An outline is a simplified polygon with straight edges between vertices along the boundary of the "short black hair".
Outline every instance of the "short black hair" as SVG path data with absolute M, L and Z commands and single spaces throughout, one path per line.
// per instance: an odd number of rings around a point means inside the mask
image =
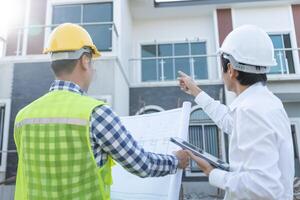
M 241 85 L 248 86 L 250 86 L 258 82 L 262 82 L 264 86 L 265 85 L 267 81 L 267 76 L 264 72 L 264 74 L 259 74 L 249 73 L 237 70 L 235 70 L 239 72 L 238 73 L 237 79 Z M 222 53 L 221 57 L 222 67 L 224 73 L 226 73 L 228 70 L 228 64 L 230 63 L 229 59 L 225 58 L 224 57 Z M 259 67 L 258 65 L 257 67 Z
M 76 65 L 78 60 L 76 59 L 74 59 L 69 60 L 60 60 L 52 61 L 51 66 L 51 67 L 53 71 L 56 76 L 59 76 L 63 74 L 68 74 L 72 73 Z
M 79 59 L 70 59 L 60 60 L 52 61 L 51 63 L 51 67 L 53 71 L 56 76 L 59 76 L 63 74 L 69 74 L 73 72 L 77 63 L 82 57 L 84 55 L 85 55 L 90 58 L 92 58 L 92 55 L 89 53 L 83 53 Z

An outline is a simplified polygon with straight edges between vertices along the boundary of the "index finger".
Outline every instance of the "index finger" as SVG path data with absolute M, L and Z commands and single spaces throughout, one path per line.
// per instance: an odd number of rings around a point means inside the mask
M 188 75 L 181 71 L 178 71 L 179 76 L 184 77 L 188 77 Z

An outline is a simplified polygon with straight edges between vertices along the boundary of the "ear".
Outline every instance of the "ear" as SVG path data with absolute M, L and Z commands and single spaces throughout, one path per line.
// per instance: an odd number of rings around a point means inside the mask
M 82 69 L 86 71 L 87 69 L 88 71 L 90 60 L 88 57 L 89 56 L 83 55 L 80 60 L 80 62 Z
M 229 75 L 231 79 L 235 79 L 238 75 L 238 71 L 233 68 L 232 64 L 228 63 L 228 69 Z

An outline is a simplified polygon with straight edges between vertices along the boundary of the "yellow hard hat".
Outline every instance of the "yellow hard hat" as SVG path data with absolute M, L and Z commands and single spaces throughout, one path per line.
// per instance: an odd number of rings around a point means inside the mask
M 64 23 L 55 28 L 50 35 L 47 46 L 44 50 L 44 53 L 52 53 L 59 52 L 76 51 L 82 49 L 83 47 L 87 47 L 91 48 L 93 56 L 93 58 L 99 57 L 101 55 L 94 44 L 88 32 L 82 27 L 78 25 L 70 23 Z

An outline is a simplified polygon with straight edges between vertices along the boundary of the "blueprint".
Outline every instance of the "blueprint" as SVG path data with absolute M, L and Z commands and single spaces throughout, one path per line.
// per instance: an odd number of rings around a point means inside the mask
M 132 135 L 145 150 L 157 153 L 166 154 L 172 154 L 172 152 L 179 149 L 177 145 L 175 145 L 169 141 L 170 137 L 179 137 L 186 140 L 188 133 L 189 120 L 191 105 L 189 102 L 184 102 L 182 108 L 150 114 L 125 117 L 120 118 L 122 122 Z M 174 200 L 179 198 L 180 185 L 181 185 L 182 170 L 178 170 L 176 175 L 168 175 L 163 177 L 143 178 L 133 175 L 128 172 L 119 165 L 113 166 L 113 184 L 111 188 L 111 200 L 118 200 Z

